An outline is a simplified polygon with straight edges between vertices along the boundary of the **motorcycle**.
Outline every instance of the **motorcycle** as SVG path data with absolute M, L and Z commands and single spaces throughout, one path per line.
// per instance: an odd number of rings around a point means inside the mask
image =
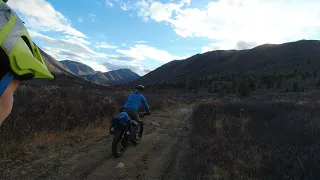
M 124 112 L 120 112 L 116 117 L 112 118 L 110 129 L 110 134 L 114 135 L 112 143 L 112 152 L 113 156 L 117 158 L 122 156 L 130 144 L 137 145 L 140 143 L 143 133 L 144 124 L 143 121 L 135 121 L 131 120 L 129 116 Z M 151 115 L 145 112 L 140 112 L 139 115 L 140 118 L 144 118 L 145 115 Z

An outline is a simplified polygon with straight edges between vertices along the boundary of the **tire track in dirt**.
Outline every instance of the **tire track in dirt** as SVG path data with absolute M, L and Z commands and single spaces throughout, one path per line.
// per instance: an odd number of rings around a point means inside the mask
M 107 156 L 104 156 L 105 152 L 109 150 L 107 147 L 103 147 L 104 144 L 109 144 L 111 141 L 110 137 L 103 136 L 97 140 L 95 138 L 92 142 L 91 140 L 85 143 L 89 143 L 77 148 L 66 149 L 62 149 L 60 152 L 56 152 L 55 155 L 51 155 L 47 158 L 46 156 L 33 164 L 30 164 L 34 170 L 38 169 L 42 169 L 43 172 L 36 172 L 31 171 L 30 173 L 26 173 L 24 177 L 32 179 L 36 177 L 38 179 L 73 179 L 72 177 L 81 172 L 88 167 L 93 166 L 90 164 L 95 164 L 99 160 L 113 157 L 111 155 Z M 53 164 L 53 166 L 47 166 L 47 164 Z M 43 169 L 46 168 L 46 170 Z
M 141 143 L 137 146 L 130 147 L 124 154 L 123 156 L 117 159 L 113 158 L 109 159 L 87 176 L 87 179 L 91 180 L 118 179 L 134 180 L 149 179 L 147 180 L 156 179 L 167 179 L 171 177 L 173 167 L 177 165 L 176 156 L 179 152 L 185 150 L 180 147 L 180 144 L 189 133 L 190 125 L 187 120 L 192 110 L 188 107 L 181 107 L 169 112 L 169 110 L 161 112 L 161 114 L 156 114 L 151 118 L 153 122 L 159 123 L 161 127 L 156 127 L 150 134 L 146 134 L 142 139 Z M 115 167 L 119 162 L 124 163 L 125 167 L 116 170 Z M 150 125 L 145 128 L 150 129 Z
M 129 147 L 122 157 L 118 158 L 114 158 L 111 152 L 112 136 L 108 135 L 108 129 L 105 134 L 99 134 L 81 137 L 74 136 L 63 139 L 57 143 L 47 144 L 45 148 L 41 150 L 37 149 L 30 152 L 28 156 L 21 159 L 24 163 L 14 165 L 9 169 L 5 169 L 4 174 L 0 176 L 0 179 L 11 180 L 22 179 L 26 180 L 31 179 L 69 180 L 78 179 L 86 179 L 93 180 L 106 179 L 110 180 L 115 179 L 119 180 L 124 179 L 128 180 L 145 179 L 160 179 L 170 177 L 172 173 L 171 169 L 176 166 L 176 155 L 182 150 L 181 143 L 187 135 L 190 128 L 186 118 L 191 114 L 190 107 L 173 107 L 156 112 L 145 120 L 145 132 L 139 145 Z M 124 163 L 124 167 L 120 169 L 115 169 L 115 166 L 120 162 Z M 152 125 L 151 121 L 161 124 L 159 126 Z M 26 161 L 24 158 L 31 159 Z

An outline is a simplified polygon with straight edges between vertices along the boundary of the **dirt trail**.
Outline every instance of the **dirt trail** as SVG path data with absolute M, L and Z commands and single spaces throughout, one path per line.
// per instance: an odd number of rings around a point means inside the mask
M 72 179 L 104 180 L 121 179 L 132 180 L 145 179 L 149 180 L 154 179 L 189 179 L 184 177 L 186 174 L 183 159 L 187 151 L 188 142 L 188 137 L 190 130 L 189 117 L 191 113 L 191 107 L 176 107 L 156 112 L 151 116 L 146 117 L 145 124 L 146 129 L 141 142 L 138 146 L 130 146 L 121 158 L 116 159 L 112 156 L 111 151 L 112 136 L 104 134 L 97 134 L 83 138 L 78 137 L 68 138 L 58 143 L 45 146 L 40 146 L 37 151 L 33 151 L 26 149 L 26 154 L 17 161 L 9 159 L 4 159 L 0 160 L 0 179 L 63 179 L 67 180 Z M 125 167 L 116 169 L 117 163 L 123 163 Z

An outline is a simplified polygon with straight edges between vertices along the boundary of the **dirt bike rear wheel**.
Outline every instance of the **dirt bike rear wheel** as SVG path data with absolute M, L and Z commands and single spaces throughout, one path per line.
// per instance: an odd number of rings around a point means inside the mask
M 122 131 L 120 130 L 116 130 L 112 143 L 112 152 L 113 156 L 117 158 L 122 156 L 124 153 L 126 149 L 126 146 L 123 146 L 123 142 Z M 120 146 L 120 151 L 119 149 Z

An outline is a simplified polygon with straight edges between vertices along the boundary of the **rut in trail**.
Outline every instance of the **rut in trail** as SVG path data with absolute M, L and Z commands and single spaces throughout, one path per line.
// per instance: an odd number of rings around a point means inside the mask
M 111 153 L 112 135 L 108 135 L 108 130 L 102 133 L 92 133 L 88 135 L 84 133 L 64 138 L 56 142 L 49 142 L 37 147 L 23 147 L 24 155 L 19 157 L 19 161 L 11 159 L 0 159 L 0 179 L 11 180 L 21 179 L 25 180 L 32 179 L 68 180 L 81 179 L 97 180 L 101 179 L 105 180 L 120 179 L 130 180 L 153 179 L 176 179 L 177 176 L 182 177 L 186 168 L 181 163 L 185 152 L 188 148 L 188 137 L 190 129 L 188 119 L 192 110 L 191 106 L 182 106 L 174 107 L 155 112 L 152 115 L 145 118 L 145 131 L 140 144 L 136 146 L 131 145 L 121 158 L 114 158 Z M 119 163 L 123 163 L 125 167 L 119 168 L 115 168 Z
M 122 157 L 117 159 L 113 158 L 109 159 L 103 163 L 93 171 L 86 177 L 82 177 L 85 179 L 95 180 L 104 179 L 129 179 L 133 180 L 148 179 L 170 179 L 174 174 L 173 170 L 178 170 L 179 162 L 180 160 L 176 159 L 186 147 L 183 147 L 184 139 L 188 136 L 190 127 L 189 128 L 188 118 L 191 113 L 191 107 L 181 107 L 171 111 L 168 109 L 158 113 L 149 118 L 153 122 L 157 123 L 161 126 L 156 126 L 146 120 L 146 132 L 143 137 L 141 143 L 137 146 L 131 146 Z M 122 163 L 126 166 L 120 169 L 115 169 L 118 163 Z

